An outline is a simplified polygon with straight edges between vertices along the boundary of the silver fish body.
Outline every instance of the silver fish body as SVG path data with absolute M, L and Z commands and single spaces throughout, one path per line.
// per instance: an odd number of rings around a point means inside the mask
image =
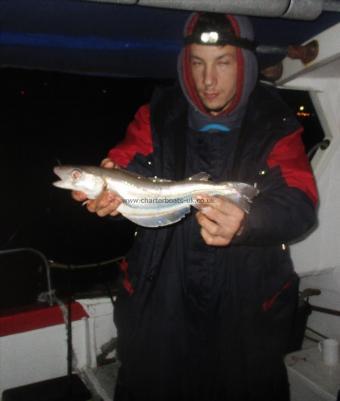
M 157 227 L 169 225 L 179 221 L 189 212 L 191 206 L 198 207 L 199 203 L 195 196 L 200 194 L 217 195 L 224 196 L 248 213 L 253 198 L 259 193 L 255 186 L 239 182 L 223 182 L 215 183 L 208 180 L 210 176 L 205 173 L 200 173 L 181 181 L 164 180 L 156 177 L 148 178 L 135 174 L 123 169 L 108 169 L 91 166 L 58 166 L 53 169 L 61 180 L 53 183 L 56 187 L 73 190 L 77 190 L 86 193 L 89 199 L 94 199 L 105 189 L 116 193 L 124 200 L 117 210 L 125 217 L 139 225 L 147 227 Z

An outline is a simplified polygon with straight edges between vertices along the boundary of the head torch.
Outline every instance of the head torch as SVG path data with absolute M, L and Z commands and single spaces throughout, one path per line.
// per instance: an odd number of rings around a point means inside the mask
M 229 45 L 245 49 L 255 52 L 256 46 L 255 42 L 249 40 L 244 38 L 240 38 L 229 32 L 206 31 L 202 32 L 196 31 L 190 35 L 189 35 L 184 38 L 184 45 L 195 44 L 222 46 Z

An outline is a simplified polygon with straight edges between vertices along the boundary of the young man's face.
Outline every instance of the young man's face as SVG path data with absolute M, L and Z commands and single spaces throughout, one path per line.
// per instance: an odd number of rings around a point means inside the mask
M 227 109 L 236 94 L 237 82 L 237 68 L 236 47 L 228 45 L 224 46 L 217 46 L 193 44 L 190 47 L 190 63 L 193 80 L 198 94 L 205 107 L 212 115 L 216 115 Z

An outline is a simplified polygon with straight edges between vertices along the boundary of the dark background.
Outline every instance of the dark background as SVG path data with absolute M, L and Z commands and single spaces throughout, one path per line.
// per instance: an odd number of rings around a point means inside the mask
M 32 247 L 44 253 L 47 258 L 66 264 L 96 263 L 124 255 L 131 245 L 135 226 L 128 221 L 115 221 L 109 218 L 100 218 L 89 213 L 70 197 L 70 193 L 51 186 L 57 178 L 52 171 L 56 164 L 98 164 L 107 153 L 124 135 L 125 130 L 139 106 L 149 100 L 155 86 L 172 83 L 168 81 L 129 78 L 105 78 L 48 72 L 8 69 L 0 71 L 0 93 L 2 108 L 0 116 L 0 188 L 1 194 L 0 225 L 0 249 L 5 250 L 20 247 Z M 321 139 L 323 135 L 307 94 L 295 91 L 282 91 L 282 95 L 296 112 L 302 104 L 310 115 L 299 118 L 305 127 L 304 141 L 308 150 Z M 79 288 L 89 290 L 98 279 L 84 270 L 77 278 Z M 55 279 L 61 287 L 63 280 L 56 274 Z

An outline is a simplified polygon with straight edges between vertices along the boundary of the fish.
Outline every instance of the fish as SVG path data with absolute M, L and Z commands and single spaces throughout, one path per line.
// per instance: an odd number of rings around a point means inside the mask
M 191 206 L 198 208 L 203 207 L 196 195 L 205 194 L 212 196 L 217 195 L 225 197 L 242 209 L 245 213 L 249 213 L 252 200 L 259 192 L 256 186 L 241 182 L 233 182 L 229 181 L 215 182 L 209 180 L 209 174 L 201 172 L 185 179 L 176 181 L 154 177 L 145 177 L 121 168 L 114 168 L 110 169 L 93 166 L 82 166 L 62 165 L 54 167 L 54 173 L 61 179 L 53 183 L 54 187 L 84 192 L 89 199 L 96 199 L 103 191 L 108 190 L 118 194 L 123 200 L 117 209 L 126 218 L 140 226 L 156 228 L 173 224 L 183 219 L 191 210 Z

